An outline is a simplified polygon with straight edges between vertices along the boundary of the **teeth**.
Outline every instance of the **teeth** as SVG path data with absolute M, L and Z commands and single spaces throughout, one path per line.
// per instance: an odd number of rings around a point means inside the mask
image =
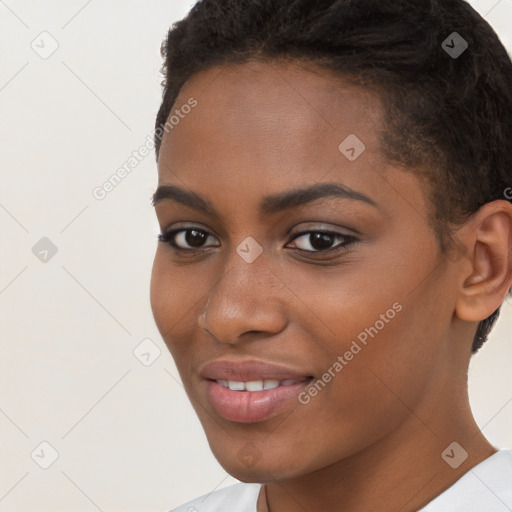
M 245 389 L 245 386 L 243 382 L 232 381 L 228 381 L 228 383 L 229 389 L 234 390 L 240 391 Z
M 252 392 L 257 391 L 274 389 L 280 386 L 289 386 L 301 381 L 295 380 L 286 380 L 282 381 L 271 379 L 266 379 L 264 380 L 260 380 L 244 382 L 238 381 L 217 380 L 217 383 L 222 386 L 236 391 L 247 391 Z
M 245 389 L 248 391 L 260 391 L 264 389 L 264 381 L 260 380 L 258 381 L 249 381 L 245 383 Z
M 281 381 L 268 379 L 269 380 L 265 380 L 263 386 L 264 389 L 273 389 L 279 386 Z

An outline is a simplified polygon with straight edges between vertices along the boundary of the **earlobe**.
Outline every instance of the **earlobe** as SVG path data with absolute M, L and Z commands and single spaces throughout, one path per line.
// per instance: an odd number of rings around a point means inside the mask
M 478 322 L 488 317 L 502 304 L 512 284 L 512 204 L 503 200 L 498 200 L 482 206 L 474 215 L 469 228 L 464 236 L 468 249 L 461 268 L 465 272 L 461 277 L 460 293 L 456 304 L 455 312 L 458 318 L 471 322 Z

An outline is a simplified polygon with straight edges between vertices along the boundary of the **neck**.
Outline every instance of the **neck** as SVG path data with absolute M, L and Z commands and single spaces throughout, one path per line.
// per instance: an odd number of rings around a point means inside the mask
M 466 385 L 457 396 L 451 391 L 445 394 L 432 394 L 435 398 L 410 414 L 404 422 L 391 433 L 363 450 L 330 466 L 306 475 L 282 481 L 269 483 L 265 486 L 269 512 L 302 512 L 306 510 L 322 510 L 326 512 L 359 512 L 363 510 L 378 510 L 382 512 L 416 512 L 452 485 L 470 469 L 496 452 L 495 448 L 485 439 L 475 422 L 470 409 Z M 455 440 L 467 453 L 467 459 L 461 462 L 465 455 L 456 445 L 454 449 L 446 450 Z M 455 397 L 450 403 L 443 401 L 443 396 Z

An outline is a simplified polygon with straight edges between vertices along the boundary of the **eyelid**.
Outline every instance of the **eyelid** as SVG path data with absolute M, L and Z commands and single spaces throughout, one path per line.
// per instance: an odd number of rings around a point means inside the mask
M 328 235 L 336 238 L 340 238 L 344 240 L 343 242 L 339 243 L 333 247 L 323 250 L 309 250 L 297 248 L 297 250 L 308 253 L 313 254 L 329 254 L 348 247 L 358 241 L 358 240 L 355 236 L 331 230 L 323 229 L 310 229 L 312 228 L 299 232 L 293 235 L 292 242 L 303 236 L 311 235 L 311 233 Z
M 339 239 L 340 238 L 344 240 L 333 247 L 328 248 L 324 250 L 310 250 L 297 248 L 293 248 L 303 253 L 324 255 L 335 253 L 338 251 L 346 250 L 359 240 L 355 236 L 330 229 L 311 226 L 307 229 L 304 229 L 294 234 L 289 234 L 291 238 L 285 247 L 292 243 L 300 237 L 318 233 L 328 235 Z M 219 247 L 219 245 L 207 245 L 197 248 L 185 248 L 179 247 L 175 241 L 175 237 L 179 234 L 189 231 L 199 231 L 207 235 L 207 240 L 209 237 L 218 238 L 210 230 L 197 225 L 183 225 L 164 230 L 158 237 L 159 241 L 168 244 L 178 253 L 198 253 L 206 251 L 213 247 Z
M 199 231 L 207 235 L 207 241 L 209 237 L 217 238 L 209 229 L 203 228 L 195 225 L 193 226 L 185 226 L 177 227 L 170 229 L 166 229 L 161 232 L 158 236 L 158 240 L 171 246 L 175 251 L 184 253 L 185 252 L 198 252 L 206 250 L 212 247 L 220 247 L 217 245 L 208 245 L 197 248 L 185 248 L 179 247 L 176 243 L 175 238 L 179 233 L 183 233 L 189 231 Z

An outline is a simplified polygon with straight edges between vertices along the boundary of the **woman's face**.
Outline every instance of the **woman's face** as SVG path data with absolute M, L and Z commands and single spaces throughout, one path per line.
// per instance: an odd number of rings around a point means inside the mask
M 172 127 L 164 137 L 159 159 L 159 191 L 154 195 L 158 221 L 167 241 L 158 245 L 151 283 L 152 308 L 159 329 L 175 361 L 186 390 L 204 428 L 213 453 L 228 472 L 244 481 L 266 481 L 303 475 L 328 466 L 405 431 L 427 428 L 420 422 L 411 430 L 411 419 L 433 409 L 442 383 L 446 384 L 453 361 L 447 341 L 453 334 L 454 289 L 451 262 L 439 255 L 437 240 L 427 221 L 427 192 L 415 174 L 389 166 L 379 153 L 378 130 L 382 125 L 380 101 L 371 93 L 319 72 L 314 73 L 296 65 L 275 62 L 216 67 L 196 75 L 185 84 L 174 107 Z

